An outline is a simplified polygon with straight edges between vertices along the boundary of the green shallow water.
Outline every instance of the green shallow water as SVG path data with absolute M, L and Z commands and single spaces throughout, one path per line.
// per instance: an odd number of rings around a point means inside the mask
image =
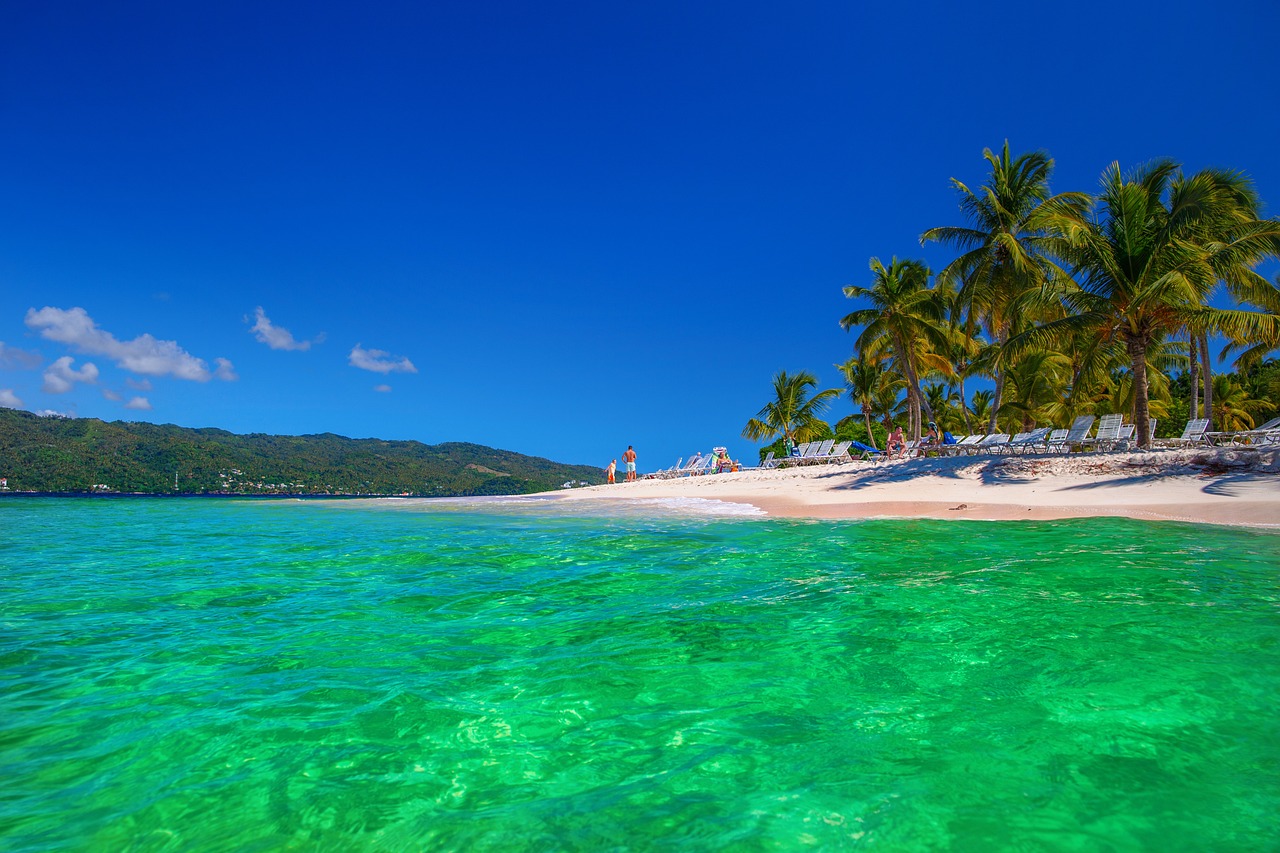
M 499 501 L 449 504 L 5 499 L 0 504 L 0 842 L 3 850 L 977 850 L 1274 849 L 1280 802 L 1280 536 L 1269 532 L 1110 520 L 1006 523 L 905 521 L 805 522 L 695 516 L 663 505 L 599 508 Z

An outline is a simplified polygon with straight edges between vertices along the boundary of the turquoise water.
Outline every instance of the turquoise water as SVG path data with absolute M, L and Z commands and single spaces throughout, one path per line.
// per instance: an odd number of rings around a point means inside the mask
M 1273 849 L 1280 796 L 1280 535 L 1260 531 L 1106 520 L 1047 523 L 784 521 L 702 514 L 661 504 L 566 510 L 550 502 L 391 503 L 4 499 L 0 509 L 0 850 L 83 850 L 991 850 Z

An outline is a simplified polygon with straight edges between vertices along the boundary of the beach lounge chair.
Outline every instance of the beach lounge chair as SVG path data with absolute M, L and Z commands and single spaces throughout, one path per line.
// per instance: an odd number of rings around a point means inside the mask
M 878 461 L 886 457 L 886 453 L 882 450 L 878 449 L 857 441 L 851 441 L 849 449 L 856 452 L 861 460 L 865 460 Z
M 775 452 L 771 450 L 767 454 L 758 467 L 760 469 L 771 469 L 776 465 Z
M 643 479 L 664 479 L 673 476 L 675 471 L 679 469 L 683 462 L 683 456 L 674 465 L 668 468 L 658 469 L 644 475 Z
M 1064 453 L 1070 452 L 1074 447 L 1083 445 L 1096 419 L 1095 415 L 1083 415 L 1076 417 L 1068 430 L 1065 438 L 1056 444 L 1051 442 L 1050 449 L 1055 451 L 1060 450 Z
M 1035 452 L 1047 449 L 1047 439 L 1051 428 L 1038 428 L 1032 431 L 1021 434 L 1002 446 L 998 446 L 999 452 L 1017 454 Z
M 708 473 L 714 468 L 715 462 L 715 454 L 709 453 L 696 458 L 692 465 L 686 466 L 682 473 L 686 476 L 696 476 Z
M 1266 445 L 1280 443 L 1280 417 L 1276 417 L 1250 430 L 1225 431 L 1204 433 L 1206 440 L 1215 445 L 1225 445 L 1229 444 L 1251 446 Z
M 849 441 L 843 441 L 834 446 L 822 461 L 829 463 L 843 464 L 845 462 L 852 461 L 848 451 L 853 442 Z
M 950 445 L 944 445 L 939 448 L 942 453 L 949 456 L 966 455 L 986 437 L 982 434 L 972 434 L 961 438 L 956 444 Z
M 829 439 L 817 444 L 816 449 L 802 457 L 802 464 L 817 464 L 823 462 L 835 443 L 834 439 Z
M 969 454 L 974 455 L 986 453 L 996 453 L 1000 452 L 998 447 L 1009 442 L 1010 438 L 1009 434 L 999 433 L 993 433 L 983 437 L 980 441 L 970 447 Z
M 1123 420 L 1123 414 L 1108 414 L 1102 416 L 1098 423 L 1096 434 L 1091 438 L 1086 437 L 1081 443 L 1085 446 L 1101 451 L 1114 449 L 1120 440 L 1120 431 Z
M 799 455 L 794 454 L 783 461 L 791 464 L 800 465 L 808 464 L 817 453 L 821 446 L 822 442 L 810 442 L 798 446 Z
M 1189 419 L 1182 435 L 1177 438 L 1164 440 L 1163 444 L 1168 447 L 1183 447 L 1207 444 L 1208 440 L 1205 435 L 1209 420 L 1208 418 Z
M 1050 433 L 1045 442 L 1045 449 L 1049 452 L 1056 452 L 1060 450 L 1060 445 L 1067 439 L 1069 429 L 1053 429 Z
M 688 473 L 690 469 L 701 462 L 702 458 L 701 454 L 696 453 L 682 464 L 679 463 L 673 468 L 664 473 L 663 478 L 676 478 Z
M 1134 439 L 1136 432 L 1136 424 L 1123 424 L 1120 429 L 1119 436 L 1119 440 L 1121 444 L 1127 444 Z M 1149 418 L 1149 444 L 1154 443 L 1155 432 L 1158 419 L 1154 418 Z
M 885 457 L 890 460 L 897 459 L 902 459 L 915 456 L 921 444 L 921 440 L 912 440 L 904 442 L 903 448 L 891 454 L 886 452 Z

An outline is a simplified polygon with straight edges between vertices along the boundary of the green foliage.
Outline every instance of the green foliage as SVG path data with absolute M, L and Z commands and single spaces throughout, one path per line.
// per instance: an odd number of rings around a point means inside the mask
M 791 376 L 783 369 L 775 375 L 773 381 L 773 398 L 745 425 L 742 435 L 752 441 L 770 440 L 780 435 L 784 438 L 789 436 L 794 442 L 801 443 L 820 438 L 823 431 L 830 432 L 830 426 L 819 417 L 841 393 L 837 388 L 812 392 L 818 383 L 813 374 L 802 370 Z
M 302 436 L 238 435 L 219 429 L 190 429 L 167 425 L 44 417 L 13 409 L 0 409 L 0 475 L 8 478 L 10 490 L 81 493 L 95 491 L 172 495 L 175 491 L 188 494 L 405 494 L 417 496 L 447 496 L 525 494 L 557 488 L 566 481 L 603 482 L 602 471 L 594 466 L 569 465 L 468 443 L 423 444 L 418 442 L 347 438 L 331 434 Z
M 865 419 L 860 415 L 850 415 L 837 423 L 834 438 L 838 441 L 851 440 L 879 448 L 885 448 L 888 432 L 882 424 L 876 421 L 872 421 L 872 431 L 874 438 L 874 443 L 869 440 L 865 424 Z
M 819 420 L 813 423 L 811 430 L 807 437 L 795 443 L 800 444 L 811 441 L 822 441 L 836 436 L 830 425 L 823 421 Z M 786 458 L 788 454 L 785 435 L 759 449 L 759 458 L 762 462 L 770 451 L 774 452 L 775 458 L 782 459 Z

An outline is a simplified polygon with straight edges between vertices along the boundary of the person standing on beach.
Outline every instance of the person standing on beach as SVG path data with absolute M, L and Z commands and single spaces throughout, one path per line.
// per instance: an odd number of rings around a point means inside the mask
M 626 482 L 635 481 L 636 477 L 636 461 L 637 455 L 632 446 L 630 444 L 627 450 L 624 454 L 624 460 L 626 464 Z
M 607 484 L 615 484 L 615 473 L 617 464 L 617 460 L 615 459 L 610 462 L 606 469 L 607 479 Z

